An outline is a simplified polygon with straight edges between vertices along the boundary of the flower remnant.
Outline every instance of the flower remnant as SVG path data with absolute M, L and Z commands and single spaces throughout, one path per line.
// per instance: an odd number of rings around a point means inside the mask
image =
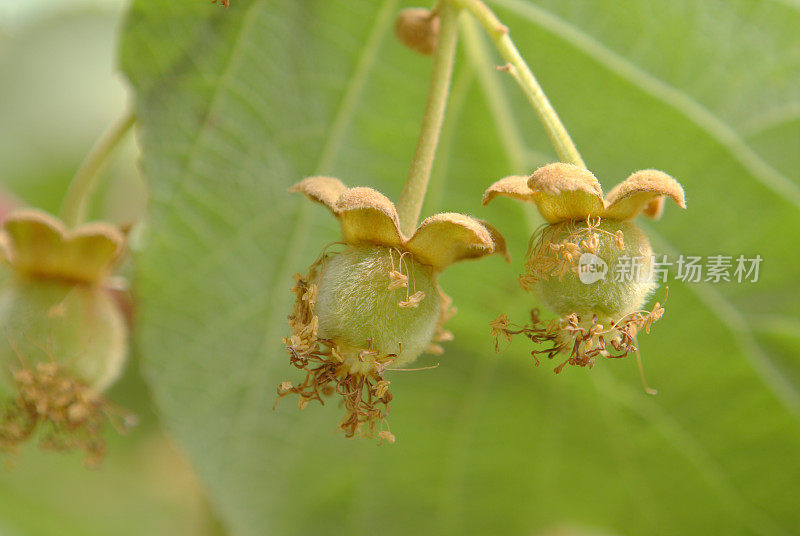
M 439 288 L 438 274 L 452 263 L 497 253 L 507 255 L 504 241 L 499 233 L 487 223 L 456 213 L 437 214 L 424 220 L 409 239 L 402 234 L 395 206 L 388 198 L 370 188 L 347 188 L 337 179 L 326 177 L 309 177 L 292 188 L 327 207 L 339 220 L 344 240 L 325 250 L 304 274 L 295 274 L 295 302 L 288 321 L 292 333 L 284 339 L 291 364 L 305 372 L 305 378 L 298 385 L 283 381 L 278 388 L 279 399 L 292 393 L 299 396 L 299 407 L 303 409 L 314 399 L 324 404 L 324 398 L 335 393 L 342 398 L 345 414 L 339 425 L 347 437 L 377 435 L 380 440 L 394 442 L 386 420 L 392 395 L 385 373 L 409 365 L 423 352 L 441 354 L 443 350 L 439 343 L 453 338 L 442 326 L 454 313 L 451 301 Z
M 500 195 L 534 203 L 547 223 L 538 229 L 531 238 L 523 273 L 518 279 L 522 289 L 534 292 L 540 301 L 559 316 L 548 321 L 541 320 L 538 309 L 532 310 L 530 323 L 513 325 L 505 314 L 490 322 L 490 333 L 499 349 L 501 340 L 509 342 L 517 335 L 523 335 L 537 345 L 532 354 L 537 365 L 539 354 L 552 358 L 560 354 L 567 358 L 555 368 L 557 374 L 567 364 L 592 368 L 597 357 L 620 358 L 637 351 L 636 334 L 643 330 L 649 333 L 650 327 L 663 316 L 664 308 L 659 302 L 649 311 L 642 308 L 656 286 L 652 272 L 652 249 L 646 235 L 632 220 L 641 213 L 653 219 L 660 217 L 666 196 L 685 209 L 684 191 L 680 184 L 667 174 L 654 170 L 638 171 L 616 187 L 604 198 L 600 184 L 590 171 L 572 164 L 552 163 L 536 170 L 530 177 L 512 176 L 499 180 L 488 188 L 483 199 L 484 206 Z M 631 277 L 615 278 L 609 274 L 633 259 L 640 260 Z
M 85 224 L 69 231 L 51 215 L 35 210 L 18 210 L 9 215 L 0 231 L 0 249 L 7 273 L 0 291 L 0 367 L 0 451 L 15 452 L 21 443 L 37 436 L 44 448 L 56 450 L 77 450 L 85 453 L 87 465 L 97 465 L 105 452 L 102 434 L 105 422 L 110 420 L 121 432 L 135 421 L 104 397 L 102 393 L 116 381 L 124 366 L 127 350 L 127 328 L 124 316 L 111 291 L 113 285 L 110 276 L 124 249 L 124 236 L 113 226 L 101 223 Z

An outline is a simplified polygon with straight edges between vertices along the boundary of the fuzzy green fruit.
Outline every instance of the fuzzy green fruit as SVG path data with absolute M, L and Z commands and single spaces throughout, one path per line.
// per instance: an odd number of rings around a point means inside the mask
M 332 339 L 344 348 L 361 349 L 368 347 L 368 339 L 372 338 L 372 349 L 384 354 L 397 354 L 392 367 L 402 366 L 415 360 L 430 345 L 441 315 L 440 299 L 433 270 L 415 261 L 409 253 L 403 256 L 401 265 L 398 250 L 380 246 L 348 247 L 344 251 L 327 259 L 322 266 L 315 311 L 319 320 L 318 337 Z M 389 275 L 395 269 L 408 276 L 408 288 L 387 289 L 391 281 Z M 425 295 L 416 307 L 402 307 L 398 305 L 419 290 Z
M 587 283 L 571 270 L 561 277 L 554 276 L 538 281 L 532 286 L 540 300 L 556 313 L 563 316 L 574 313 L 587 320 L 596 315 L 601 323 L 612 322 L 642 307 L 656 286 L 650 274 L 652 263 L 652 249 L 646 236 L 634 223 L 627 221 L 603 220 L 594 229 L 599 241 L 595 255 L 607 265 L 606 277 Z M 570 225 L 573 233 L 586 237 L 590 235 L 586 222 L 571 222 L 567 225 L 559 223 L 555 240 L 544 231 L 539 239 L 541 248 L 534 246 L 534 250 L 551 251 L 548 244 L 541 244 L 542 239 L 557 242 L 570 239 Z M 639 274 L 628 279 L 616 280 L 616 269 L 623 257 L 639 258 Z M 616 243 L 615 236 L 620 230 L 623 238 L 623 248 Z
M 97 393 L 103 393 L 121 374 L 125 361 L 127 345 L 127 328 L 122 314 L 110 294 L 97 286 L 69 283 L 57 280 L 10 277 L 0 291 L 0 363 L 2 367 L 0 383 L 6 391 L 13 387 L 11 369 L 34 368 L 38 363 L 54 362 Z

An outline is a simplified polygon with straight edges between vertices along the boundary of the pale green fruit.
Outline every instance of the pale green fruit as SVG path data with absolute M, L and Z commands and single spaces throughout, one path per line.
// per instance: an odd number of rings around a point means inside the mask
M 606 263 L 608 270 L 605 278 L 586 284 L 573 272 L 566 273 L 561 281 L 556 275 L 539 281 L 532 286 L 537 295 L 544 304 L 560 316 L 576 313 L 582 318 L 588 320 L 597 315 L 600 323 L 608 323 L 618 320 L 625 315 L 641 308 L 654 290 L 656 285 L 652 277 L 648 277 L 652 263 L 652 249 L 646 235 L 633 223 L 628 221 L 602 220 L 599 225 L 599 242 L 599 247 L 596 256 Z M 615 280 L 615 271 L 621 258 L 625 256 L 640 258 L 640 276 L 620 281 Z M 621 250 L 615 242 L 613 235 L 622 230 L 624 246 Z M 558 235 L 557 241 L 568 237 L 567 227 L 562 225 L 563 229 Z M 585 230 L 587 226 L 586 222 L 574 222 L 575 228 Z
M 368 347 L 368 339 L 372 338 L 372 349 L 384 354 L 398 354 L 391 366 L 398 367 L 412 362 L 428 347 L 436 330 L 441 312 L 439 295 L 434 273 L 429 267 L 420 264 L 407 254 L 403 258 L 403 267 L 400 271 L 399 253 L 391 248 L 380 246 L 349 246 L 344 251 L 325 260 L 322 266 L 315 312 L 319 320 L 318 337 L 333 340 L 350 352 Z M 389 274 L 393 268 L 408 275 L 409 288 L 387 289 L 390 282 Z M 418 290 L 424 292 L 425 298 L 415 308 L 404 308 L 397 305 Z
M 0 292 L 0 363 L 2 367 L 1 382 L 7 390 L 12 386 L 10 370 L 24 367 L 33 369 L 39 363 L 53 361 L 78 380 L 99 394 L 107 389 L 121 374 L 125 362 L 127 347 L 127 328 L 122 314 L 110 294 L 96 286 L 51 279 L 39 279 L 10 276 Z

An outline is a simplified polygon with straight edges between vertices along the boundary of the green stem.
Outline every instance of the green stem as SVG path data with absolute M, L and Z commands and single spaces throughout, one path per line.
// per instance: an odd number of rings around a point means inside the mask
M 560 160 L 586 168 L 585 164 L 567 131 L 526 62 L 509 36 L 508 28 L 502 24 L 492 11 L 480 0 L 448 0 L 451 5 L 467 10 L 479 21 L 493 41 L 498 51 L 508 64 L 500 69 L 510 73 L 521 87 L 535 110 L 548 134 Z
M 73 178 L 66 193 L 60 212 L 61 218 L 68 227 L 76 226 L 84 221 L 89 200 L 102 170 L 116 147 L 135 122 L 135 117 L 131 112 L 127 114 L 109 127 L 91 149 Z
M 459 8 L 447 2 L 442 2 L 439 7 L 440 27 L 437 45 L 433 55 L 432 75 L 419 138 L 406 182 L 398 204 L 398 212 L 403 233 L 409 236 L 415 231 L 425 196 L 432 169 L 443 121 L 453 70 L 458 33 L 458 20 Z

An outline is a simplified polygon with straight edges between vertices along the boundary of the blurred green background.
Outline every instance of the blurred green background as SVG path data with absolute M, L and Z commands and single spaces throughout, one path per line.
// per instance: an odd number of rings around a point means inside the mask
M 85 471 L 76 459 L 29 451 L 0 480 L 0 528 L 11 534 L 214 534 L 224 524 L 232 534 L 794 534 L 800 532 L 800 280 L 800 9 L 795 2 L 764 0 L 661 1 L 657 0 L 491 0 L 606 191 L 634 170 L 653 166 L 673 174 L 687 189 L 687 212 L 668 206 L 663 220 L 643 224 L 659 253 L 764 257 L 758 284 L 671 284 L 666 316 L 641 341 L 649 382 L 661 392 L 653 398 L 643 392 L 633 360 L 602 361 L 592 370 L 569 368 L 556 377 L 549 362 L 535 369 L 521 340 L 497 356 L 488 335 L 488 322 L 502 312 L 522 320 L 535 302 L 515 284 L 536 215 L 521 204 L 501 199 L 485 210 L 478 205 L 484 188 L 503 175 L 527 172 L 555 158 L 545 135 L 513 81 L 492 67 L 500 59 L 480 32 L 465 26 L 440 152 L 424 212 L 459 211 L 490 220 L 506 235 L 514 261 L 507 266 L 498 258 L 453 266 L 440 280 L 461 311 L 448 326 L 456 335 L 441 358 L 423 357 L 420 366 L 442 363 L 436 370 L 393 374 L 392 430 L 399 439 L 393 446 L 346 440 L 334 432 L 340 411 L 334 403 L 299 412 L 289 399 L 272 411 L 277 382 L 299 379 L 281 350 L 292 273 L 303 270 L 339 232 L 327 211 L 285 192 L 290 185 L 309 174 L 333 174 L 349 185 L 371 185 L 397 201 L 412 153 L 427 86 L 429 60 L 405 49 L 392 38 L 393 14 L 410 2 L 395 0 L 234 0 L 227 11 L 202 0 L 139 0 L 126 7 L 120 2 L 21 3 L 5 0 L 0 9 L 0 181 L 24 202 L 55 211 L 73 171 L 99 134 L 133 101 L 139 122 L 136 134 L 151 195 L 148 228 L 136 252 L 136 290 L 139 309 L 134 357 L 112 397 L 144 418 L 131 437 L 112 440 L 109 458 L 101 471 Z M 95 199 L 94 215 L 125 222 L 143 210 L 143 191 L 131 138 Z M 121 70 L 133 89 L 127 97 Z
M 1 1 L 0 6 L 0 194 L 4 202 L 33 205 L 56 213 L 70 180 L 88 151 L 109 124 L 123 114 L 130 99 L 116 61 L 117 39 L 124 2 L 116 0 Z M 203 491 L 180 449 L 161 430 L 134 353 L 123 380 L 112 389 L 111 397 L 140 416 L 140 425 L 126 438 L 108 434 L 110 454 L 100 470 L 86 470 L 79 455 L 57 455 L 29 447 L 20 454 L 11 470 L 0 468 L 0 534 L 5 536 L 70 535 L 219 534 L 219 527 L 210 513 Z M 136 166 L 137 150 L 132 135 L 128 137 L 105 172 L 92 209 L 93 216 L 125 224 L 140 217 L 145 207 L 146 192 Z

